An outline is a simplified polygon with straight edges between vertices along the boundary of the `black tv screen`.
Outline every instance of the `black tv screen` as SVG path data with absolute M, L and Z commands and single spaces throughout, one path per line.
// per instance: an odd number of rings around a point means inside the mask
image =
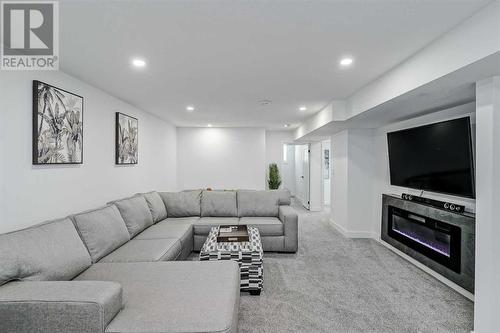
M 391 184 L 393 185 L 454 195 L 471 198 L 475 198 L 474 169 L 470 121 L 470 117 L 466 117 L 424 126 L 387 133 L 389 156 L 389 161 Z

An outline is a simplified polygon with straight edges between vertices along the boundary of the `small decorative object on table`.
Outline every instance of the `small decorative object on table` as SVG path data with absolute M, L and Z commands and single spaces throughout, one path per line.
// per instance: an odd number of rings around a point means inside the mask
M 259 230 L 254 227 L 247 227 L 245 224 L 240 226 L 222 226 L 212 228 L 200 252 L 200 260 L 234 260 L 238 262 L 240 269 L 240 290 L 249 292 L 253 295 L 259 295 L 263 287 L 263 252 Z M 248 241 L 217 242 L 220 230 L 229 227 L 245 227 L 247 230 Z
M 221 226 L 218 233 L 217 240 L 218 243 L 225 242 L 249 242 L 249 235 L 248 230 L 246 225 L 231 225 L 229 226 Z

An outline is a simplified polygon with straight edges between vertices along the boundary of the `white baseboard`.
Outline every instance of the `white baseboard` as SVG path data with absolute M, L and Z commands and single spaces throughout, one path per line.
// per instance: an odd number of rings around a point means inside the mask
M 319 212 L 323 210 L 324 209 L 320 206 L 310 206 L 309 210 L 313 212 Z
M 368 231 L 350 231 L 341 226 L 337 224 L 331 219 L 329 221 L 331 225 L 345 237 L 348 238 L 375 238 L 377 235 L 375 233 Z
M 416 266 L 427 273 L 434 277 L 441 282 L 445 284 L 470 300 L 474 302 L 474 294 L 473 294 L 450 280 L 428 267 L 389 244 L 378 238 L 374 240 L 376 240 L 384 246 Z

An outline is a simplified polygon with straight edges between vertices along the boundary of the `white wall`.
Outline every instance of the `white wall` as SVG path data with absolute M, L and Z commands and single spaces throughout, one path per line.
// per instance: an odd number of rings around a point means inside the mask
M 222 189 L 265 189 L 266 177 L 266 155 L 265 130 L 258 128 L 177 128 L 177 137 L 178 185 L 179 189 L 207 188 Z
M 419 195 L 421 191 L 412 189 L 395 186 L 390 185 L 390 178 L 387 139 L 387 133 L 392 131 L 419 126 L 460 117 L 466 115 L 471 116 L 471 121 L 473 130 L 472 133 L 475 134 L 475 107 L 474 103 L 469 103 L 464 105 L 459 106 L 424 116 L 415 118 L 405 121 L 396 123 L 380 128 L 376 130 L 374 139 L 375 147 L 374 149 L 376 158 L 374 166 L 366 166 L 374 169 L 375 191 L 372 198 L 372 203 L 374 216 L 373 220 L 372 231 L 378 236 L 380 236 L 381 217 L 382 207 L 381 198 L 382 194 L 393 194 L 400 195 L 404 192 Z M 423 196 L 427 197 L 456 203 L 465 205 L 467 210 L 471 211 L 475 211 L 475 200 L 425 191 Z
M 0 233 L 22 228 L 49 219 L 56 218 L 104 204 L 108 201 L 143 191 L 155 190 L 176 190 L 176 136 L 174 127 L 158 118 L 131 106 L 99 90 L 61 72 L 3 71 L 0 76 L 0 153 L 2 157 L 0 164 Z M 84 97 L 84 164 L 71 166 L 33 166 L 31 158 L 32 146 L 32 79 L 37 79 L 75 93 Z M 116 110 L 131 115 L 139 119 L 139 164 L 134 166 L 116 166 L 114 162 L 115 128 L 115 114 Z
M 293 166 L 294 154 L 289 154 L 289 160 L 285 163 L 283 160 L 283 144 L 293 142 L 293 131 L 266 131 L 266 141 L 265 145 L 266 155 L 266 179 L 268 176 L 268 168 L 270 163 L 277 163 L 282 179 L 282 183 L 281 188 L 288 187 L 289 190 L 294 192 L 294 187 L 290 189 L 290 185 L 293 180 L 294 175 L 293 174 L 294 170 Z M 267 181 L 266 183 L 266 189 L 267 187 Z
M 477 175 L 476 182 L 477 203 L 476 226 L 476 249 L 474 327 L 475 332 L 480 333 L 497 332 L 500 325 L 498 313 L 500 306 L 500 262 L 499 258 L 500 250 L 500 225 L 498 215 L 498 209 L 500 201 L 500 76 L 478 82 L 476 86 L 476 115 L 477 119 L 476 164 Z
M 286 146 L 287 154 L 287 161 L 282 163 L 283 177 L 283 181 L 282 188 L 288 189 L 294 197 L 296 193 L 296 186 L 295 163 L 295 146 L 290 144 Z

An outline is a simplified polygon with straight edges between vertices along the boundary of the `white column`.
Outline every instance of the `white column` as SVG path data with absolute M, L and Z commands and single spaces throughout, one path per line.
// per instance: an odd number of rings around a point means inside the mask
M 331 222 L 339 231 L 345 235 L 347 234 L 348 214 L 347 206 L 348 188 L 348 156 L 348 131 L 346 130 L 336 134 L 331 137 L 331 147 L 332 151 L 331 160 L 332 165 L 331 186 Z
M 373 238 L 373 206 L 375 166 L 374 139 L 373 131 L 368 129 L 348 129 L 331 137 L 332 159 L 333 174 L 331 188 L 331 215 L 333 225 L 347 237 L 360 238 Z
M 494 77 L 477 82 L 476 87 L 476 256 L 475 279 L 475 333 L 482 333 L 497 332 L 500 326 L 500 206 L 500 77 Z

